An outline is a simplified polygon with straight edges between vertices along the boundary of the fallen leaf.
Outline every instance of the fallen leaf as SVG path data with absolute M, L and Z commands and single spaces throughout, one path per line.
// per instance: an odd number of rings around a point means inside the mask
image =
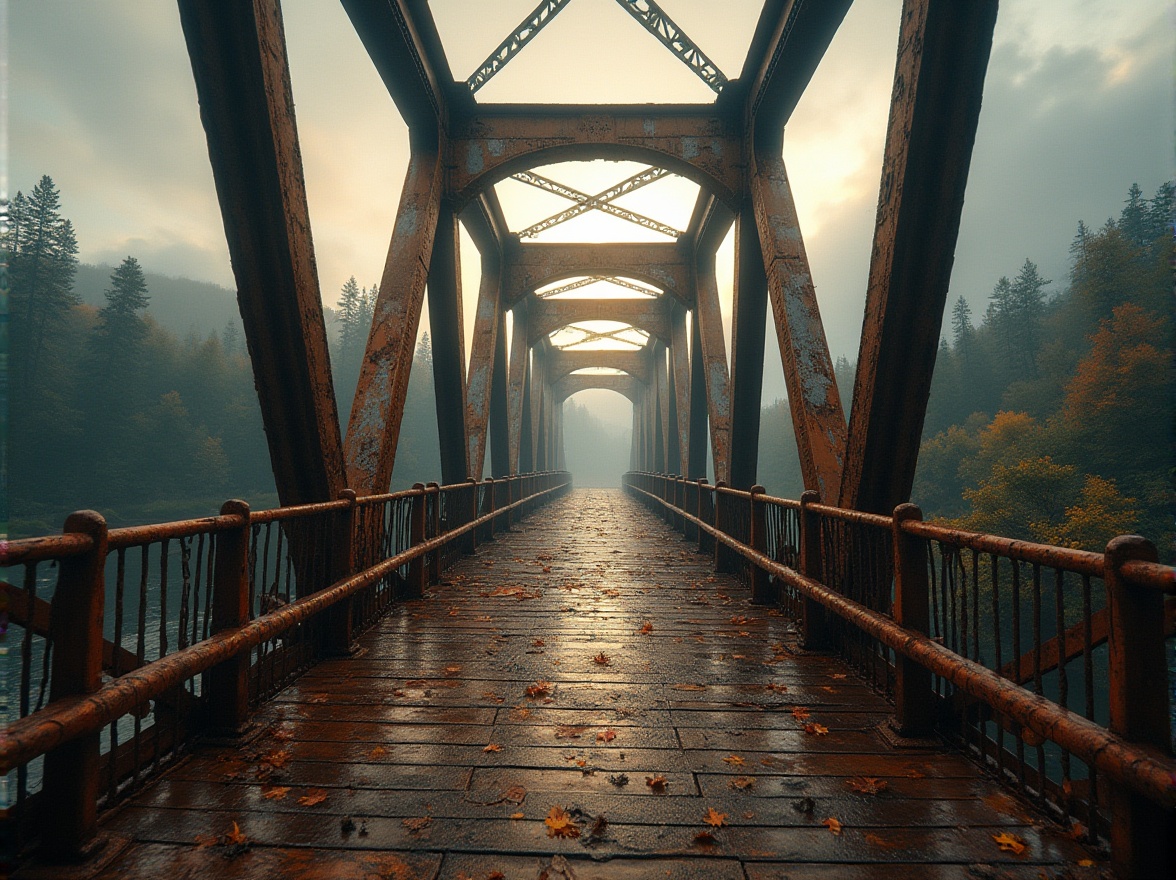
M 444 674 L 449 675 L 455 675 L 461 672 L 463 666 L 459 665 L 451 665 L 444 668 Z
M 552 685 L 550 681 L 540 680 L 529 686 L 525 689 L 526 697 L 535 698 L 548 695 L 550 693 Z
M 730 755 L 722 759 L 724 763 L 734 766 L 742 766 L 746 763 L 742 757 L 735 755 Z
M 285 798 L 290 791 L 290 787 L 284 786 L 262 785 L 261 792 L 264 799 L 271 800 L 281 800 Z
M 613 741 L 616 737 L 615 731 L 609 729 L 598 733 L 596 736 L 596 741 L 605 743 Z
M 1082 859 L 1077 862 L 1077 865 L 1081 867 L 1093 867 L 1096 863 L 1090 859 Z
M 847 678 L 847 675 L 843 673 L 833 673 L 830 677 L 835 680 L 843 680 Z
M 743 625 L 749 622 L 749 618 L 742 615 L 737 615 L 739 616 L 734 616 L 730 619 L 730 623 L 736 625 Z
M 737 776 L 730 783 L 731 787 L 741 790 L 746 790 L 752 788 L 755 784 L 755 778 L 746 776 Z
M 804 725 L 804 730 L 806 734 L 821 736 L 829 734 L 828 728 L 818 723 L 810 723 Z
M 503 793 L 499 803 L 508 802 L 517 805 L 521 805 L 526 798 L 527 790 L 522 786 L 516 785 L 508 788 Z
M 559 806 L 553 806 L 543 823 L 547 826 L 547 837 L 577 838 L 580 834 L 580 827 L 575 824 L 567 812 Z
M 805 720 L 809 718 L 811 713 L 806 707 L 797 706 L 792 708 L 791 713 L 796 720 Z
M 371 749 L 366 753 L 366 757 L 373 760 L 381 757 L 387 754 L 387 749 L 377 745 Z
M 1008 832 L 1003 832 L 997 835 L 991 835 L 993 840 L 998 844 L 1000 850 L 1012 852 L 1017 855 L 1023 854 L 1027 850 L 1027 845 L 1023 839 L 1016 835 Z
M 294 734 L 292 731 L 284 729 L 273 730 L 271 736 L 278 741 L 289 741 L 294 738 Z
M 491 743 L 484 747 L 482 751 L 485 753 L 496 752 L 501 751 L 502 747 L 500 744 Z
M 638 634 L 643 634 L 647 635 L 652 633 L 653 629 L 652 623 L 648 621 L 645 621 L 638 631 L 637 630 Z
M 274 751 L 262 756 L 261 762 L 276 768 L 281 768 L 288 764 L 292 757 L 290 751 L 281 750 L 279 751 Z
M 194 837 L 194 842 L 198 848 L 203 848 L 212 846 L 217 844 L 219 840 L 218 836 L 212 835 L 199 834 Z
M 517 812 L 510 815 L 509 818 L 513 820 L 519 820 L 524 818 L 524 812 Z
M 241 832 L 237 822 L 233 821 L 231 828 L 224 836 L 224 844 L 227 846 L 236 846 L 241 847 L 248 845 L 248 840 L 245 834 Z
M 419 818 L 407 818 L 402 820 L 402 825 L 411 833 L 418 833 L 428 827 L 432 821 L 432 817 L 421 817 Z
M 541 647 L 545 646 L 545 642 L 542 638 L 538 638 L 532 641 L 532 647 Z
M 328 793 L 325 789 L 317 788 L 307 790 L 307 794 L 299 798 L 298 803 L 303 806 L 314 806 L 326 800 Z
M 829 828 L 830 831 L 835 835 L 840 835 L 842 832 L 842 825 L 836 818 L 830 817 L 822 821 L 822 824 Z
M 606 666 L 610 665 L 611 661 L 610 657 L 602 652 L 593 657 L 593 662 L 597 664 L 597 665 Z
M 568 739 L 579 738 L 586 729 L 586 726 L 564 725 L 559 725 L 556 730 L 555 737 Z
M 873 777 L 855 777 L 847 780 L 847 785 L 853 790 L 860 793 L 870 795 L 875 795 L 885 791 L 888 787 L 888 782 L 882 779 Z
M 889 850 L 898 848 L 900 844 L 894 841 L 886 839 L 874 833 L 866 833 L 865 840 L 869 843 L 880 848 Z
M 516 707 L 511 710 L 510 716 L 512 720 L 520 721 L 528 719 L 531 714 L 531 710 L 524 707 Z
M 608 826 L 608 819 L 602 814 L 596 817 L 590 830 L 589 831 L 587 843 L 597 842 L 604 837 Z
M 646 783 L 651 789 L 652 791 L 663 794 L 668 783 L 664 775 L 657 775 L 651 777 L 647 776 L 645 779 Z
M 703 821 L 710 826 L 717 828 L 725 825 L 726 814 L 718 812 L 712 807 L 708 809 Z

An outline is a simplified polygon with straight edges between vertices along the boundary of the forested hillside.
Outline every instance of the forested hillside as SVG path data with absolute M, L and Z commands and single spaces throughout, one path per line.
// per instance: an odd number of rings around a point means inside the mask
M 1066 279 L 1044 279 L 1031 259 L 996 279 L 985 313 L 977 319 L 962 296 L 951 307 L 951 338 L 941 341 L 912 496 L 928 517 L 948 518 L 963 528 L 1099 551 L 1112 535 L 1138 531 L 1158 542 L 1162 558 L 1173 559 L 1174 410 L 1176 383 L 1173 367 L 1173 184 L 1169 181 L 1150 199 L 1132 185 L 1119 216 L 1095 230 L 1080 222 L 1071 247 L 1071 272 Z M 786 401 L 764 409 L 759 477 L 770 490 L 795 497 L 801 483 Z M 841 359 L 836 366 L 843 403 L 851 396 L 854 366 Z

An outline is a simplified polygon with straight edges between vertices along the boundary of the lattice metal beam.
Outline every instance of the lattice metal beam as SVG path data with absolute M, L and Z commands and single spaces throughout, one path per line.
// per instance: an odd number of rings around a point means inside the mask
M 716 93 L 721 92 L 728 82 L 727 78 L 690 38 L 671 20 L 654 0 L 616 0 L 622 7 L 680 59 Z
M 471 93 L 475 93 L 481 88 L 534 38 L 571 0 L 543 0 L 486 59 L 479 68 L 466 81 Z
M 637 349 L 641 349 L 651 336 L 648 332 L 629 325 L 609 331 L 595 331 L 573 324 L 569 324 L 563 329 L 575 331 L 584 334 L 584 338 L 576 341 L 555 346 L 558 350 L 562 351 L 572 347 L 600 341 L 613 341 L 632 346 Z M 639 343 L 630 340 L 619 338 L 622 333 L 635 332 L 643 337 L 643 342 Z
M 549 217 L 519 232 L 520 238 L 529 238 L 592 210 L 598 210 L 661 233 L 675 239 L 682 235 L 681 231 L 636 212 L 616 206 L 612 201 L 670 174 L 666 168 L 649 167 L 606 190 L 591 196 L 530 171 L 517 172 L 511 178 L 578 203 L 574 206 Z
M 661 295 L 661 291 L 617 276 L 607 275 L 592 275 L 584 278 L 569 282 L 556 288 L 536 294 L 542 299 L 546 299 L 587 286 L 597 282 L 606 282 L 654 297 Z

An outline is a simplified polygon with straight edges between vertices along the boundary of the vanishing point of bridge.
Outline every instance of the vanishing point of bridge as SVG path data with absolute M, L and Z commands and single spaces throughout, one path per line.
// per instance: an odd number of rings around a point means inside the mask
M 729 79 L 653 0 L 617 1 L 717 94 L 711 104 L 574 106 L 482 104 L 475 96 L 569 1 L 545 0 L 467 80 L 455 79 L 424 0 L 342 0 L 356 31 L 409 127 L 411 156 L 348 427 L 339 431 L 278 0 L 217 4 L 179 0 L 281 506 L 260 512 L 233 500 L 210 518 L 114 530 L 90 510 L 70 515 L 61 535 L 7 544 L 3 592 L 12 631 L 19 635 L 18 717 L 0 740 L 0 763 L 12 790 L 2 839 L 7 866 L 28 877 L 282 876 L 475 878 L 1171 876 L 1176 763 L 1172 760 L 1165 641 L 1172 633 L 1173 569 L 1157 564 L 1154 545 L 1128 535 L 1097 554 L 957 531 L 926 522 L 909 501 L 996 13 L 996 1 L 904 0 L 861 347 L 848 424 L 842 409 L 781 151 L 783 129 L 850 3 L 766 0 L 741 72 Z M 602 386 L 633 401 L 633 448 L 623 491 L 573 490 L 563 462 L 562 400 Z M 428 298 L 443 479 L 388 494 L 418 327 Z M 766 312 L 775 325 L 807 492 L 796 500 L 769 497 L 755 484 Z M 587 211 L 603 212 L 661 235 L 658 243 L 558 244 L 528 239 Z M 697 204 L 682 230 L 623 207 L 621 197 L 670 174 L 698 184 Z M 559 161 L 636 160 L 645 168 L 599 193 L 583 193 L 534 169 Z M 493 186 L 507 178 L 561 197 L 572 206 L 525 229 L 510 229 Z M 467 364 L 458 260 L 459 220 L 478 245 L 482 278 Z M 714 254 L 734 223 L 736 272 L 729 356 L 719 303 Z M 599 283 L 624 291 L 624 298 L 592 296 Z

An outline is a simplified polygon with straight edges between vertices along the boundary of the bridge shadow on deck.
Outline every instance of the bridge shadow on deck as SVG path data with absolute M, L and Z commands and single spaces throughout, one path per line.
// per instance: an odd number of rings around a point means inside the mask
M 101 878 L 289 876 L 335 878 L 634 878 L 1057 877 L 1088 855 L 959 756 L 947 751 L 894 749 L 876 733 L 890 707 L 836 659 L 800 652 L 788 619 L 749 603 L 747 590 L 732 576 L 714 575 L 709 560 L 620 490 L 577 490 L 462 561 L 422 600 L 398 606 L 364 637 L 356 657 L 319 664 L 259 712 L 260 735 L 242 746 L 205 746 L 106 820 L 103 831 L 114 836 Z M 545 820 L 556 806 L 567 811 L 579 837 L 551 837 Z M 1006 830 L 1026 841 L 1024 854 L 1003 851 L 992 838 Z M 224 844 L 234 822 L 250 846 Z M 705 823 L 710 809 L 724 816 L 720 828 Z

